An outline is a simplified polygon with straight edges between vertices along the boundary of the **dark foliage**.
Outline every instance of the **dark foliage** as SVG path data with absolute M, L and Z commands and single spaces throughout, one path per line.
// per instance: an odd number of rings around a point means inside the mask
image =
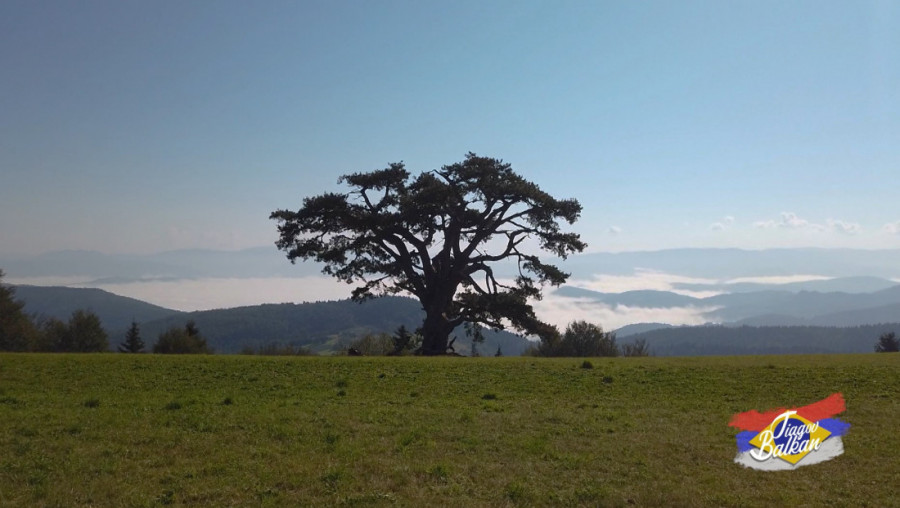
M 512 171 L 511 166 L 497 159 L 481 157 L 469 153 L 464 161 L 412 177 L 401 162 L 382 170 L 346 175 L 340 179 L 353 189 L 347 194 L 328 193 L 305 199 L 299 211 L 279 210 L 270 214 L 278 223 L 280 238 L 277 244 L 291 261 L 312 259 L 325 264 L 323 272 L 346 282 L 361 284 L 352 291 L 353 299 L 359 301 L 386 294 L 407 293 L 416 296 L 424 310 L 422 354 L 445 354 L 453 330 L 465 322 L 502 330 L 507 322 L 518 331 L 542 336 L 553 332 L 553 327 L 537 319 L 527 299 L 540 297 L 542 284 L 560 285 L 568 275 L 519 248 L 527 237 L 536 240 L 541 249 L 560 257 L 583 250 L 585 246 L 577 234 L 562 232 L 557 221 L 574 223 L 582 209 L 576 199 L 558 200 Z M 510 284 L 496 279 L 492 264 L 509 259 L 517 261 L 519 276 Z
M 413 331 L 421 322 L 424 314 L 419 303 L 413 299 L 401 297 L 381 297 L 358 304 L 349 300 L 304 303 L 300 304 L 271 304 L 196 312 L 189 315 L 203 331 L 204 336 L 217 353 L 240 353 L 246 350 L 257 351 L 273 343 L 307 348 L 318 354 L 333 354 L 345 351 L 352 342 L 367 334 L 393 333 L 400 324 Z M 525 339 L 507 332 L 485 330 L 485 346 L 493 349 L 500 346 L 507 355 L 520 355 L 530 343 Z M 183 326 L 184 315 L 141 324 L 142 335 L 155 337 L 173 327 Z M 460 326 L 457 347 L 469 348 L 469 339 Z
M 118 351 L 124 353 L 140 353 L 144 352 L 145 345 L 140 336 L 140 332 L 138 324 L 134 321 L 132 321 L 131 326 L 126 334 L 126 339 L 118 346 Z
M 890 332 L 881 335 L 878 342 L 875 346 L 875 351 L 880 353 L 889 352 L 896 352 L 900 351 L 900 340 L 898 340 L 894 332 Z
M 713 326 L 679 327 L 657 330 L 630 336 L 632 340 L 645 339 L 656 356 L 742 355 L 842 353 L 863 353 L 872 351 L 872 337 L 900 328 L 900 324 L 882 324 L 854 327 L 813 327 L 809 326 L 757 327 L 743 326 L 739 327 Z
M 385 356 L 391 354 L 394 349 L 394 341 L 392 337 L 386 333 L 378 334 L 367 334 L 352 342 L 347 351 L 348 356 Z
M 272 342 L 261 347 L 258 350 L 251 347 L 247 347 L 242 350 L 241 354 L 249 355 L 272 356 L 309 356 L 314 354 L 309 348 L 301 347 L 290 344 L 281 344 L 276 342 Z
M 101 324 L 99 317 L 92 312 L 80 310 L 76 310 L 73 314 L 68 323 L 68 342 L 70 349 L 60 349 L 61 351 L 84 352 L 97 352 L 109 350 L 108 336 Z
M 15 299 L 15 289 L 2 283 L 4 273 L 0 269 L 0 351 L 25 351 L 34 349 L 38 336 L 38 330 L 24 311 L 24 302 Z
M 392 337 L 393 345 L 389 355 L 395 356 L 407 354 L 414 352 L 420 347 L 422 338 L 420 334 L 416 333 L 410 333 L 404 325 L 401 325 L 395 332 Z
M 535 353 L 541 356 L 576 357 L 618 356 L 619 352 L 614 332 L 604 332 L 602 327 L 582 320 L 570 323 L 562 336 L 551 336 L 544 338 Z
M 31 350 L 46 352 L 101 352 L 109 350 L 108 336 L 96 314 L 82 310 L 76 310 L 67 322 L 52 318 L 42 320 L 39 326 L 39 334 Z
M 650 350 L 645 339 L 638 339 L 632 342 L 622 344 L 621 347 L 622 355 L 626 357 L 635 357 L 650 356 Z
M 197 327 L 193 321 L 189 321 L 183 328 L 174 327 L 160 335 L 159 339 L 153 348 L 153 352 L 159 354 L 210 354 L 214 351 L 207 345 L 206 339 L 201 336 Z

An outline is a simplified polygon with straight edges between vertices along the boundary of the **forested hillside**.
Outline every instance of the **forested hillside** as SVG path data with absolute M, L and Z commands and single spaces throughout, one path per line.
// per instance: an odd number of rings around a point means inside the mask
M 249 348 L 258 349 L 272 345 L 306 347 L 317 353 L 331 353 L 345 350 L 350 343 L 367 334 L 392 333 L 401 325 L 412 331 L 422 323 L 421 304 L 409 298 L 385 297 L 358 304 L 349 300 L 294 304 L 273 304 L 187 313 L 171 310 L 96 289 L 53 287 L 16 286 L 16 298 L 24 301 L 27 314 L 66 320 L 78 309 L 90 310 L 98 316 L 109 335 L 109 342 L 113 350 L 124 339 L 126 330 L 134 318 L 140 325 L 141 336 L 150 349 L 161 333 L 172 327 L 182 327 L 192 319 L 217 353 L 237 353 Z M 874 325 L 847 327 L 810 326 L 720 326 L 672 327 L 662 324 L 637 324 L 622 328 L 620 338 L 622 344 L 645 338 L 653 355 L 668 356 L 871 352 L 880 335 L 891 331 L 900 332 L 900 324 Z M 479 354 L 494 355 L 499 347 L 504 355 L 521 355 L 530 344 L 526 339 L 509 333 L 487 331 L 485 343 L 478 345 Z M 460 354 L 472 354 L 471 342 L 462 329 L 457 329 L 455 348 Z M 894 314 L 895 306 L 887 306 L 871 317 L 880 319 Z M 766 321 L 776 320 L 770 316 Z
M 293 304 L 271 304 L 186 313 L 157 306 L 97 289 L 57 287 L 16 286 L 16 298 L 25 302 L 25 312 L 38 318 L 67 319 L 75 310 L 84 309 L 95 313 L 100 319 L 113 349 L 124 339 L 126 330 L 134 319 L 139 325 L 141 335 L 149 350 L 162 332 L 174 327 L 180 327 L 193 320 L 216 353 L 237 353 L 247 349 L 257 349 L 274 344 L 283 346 L 306 347 L 318 353 L 331 353 L 345 350 L 350 343 L 367 334 L 392 333 L 401 325 L 412 331 L 421 325 L 423 315 L 419 302 L 408 298 L 396 297 L 377 298 L 361 304 L 348 300 Z M 526 339 L 506 332 L 486 331 L 484 343 L 478 345 L 479 354 L 495 354 L 499 346 L 504 355 L 520 355 L 530 344 Z M 471 341 L 461 328 L 457 332 L 456 351 L 467 355 L 472 353 Z
M 23 285 L 15 286 L 16 298 L 24 302 L 24 312 L 39 318 L 44 317 L 65 320 L 76 310 L 89 310 L 99 317 L 105 329 L 110 332 L 126 329 L 133 320 L 140 322 L 152 321 L 182 314 L 182 312 L 162 307 L 138 300 L 113 294 L 103 290 L 90 288 L 48 287 Z
M 738 327 L 718 326 L 677 327 L 654 330 L 629 336 L 625 343 L 642 339 L 646 340 L 653 355 L 662 356 L 737 355 L 839 353 L 868 353 L 873 351 L 874 345 L 882 334 L 893 331 L 900 332 L 900 323 L 851 327 L 820 327 L 806 326 L 760 327 L 742 326 Z
M 345 349 L 353 341 L 369 333 L 392 333 L 401 325 L 412 331 L 421 325 L 423 315 L 420 304 L 413 299 L 398 297 L 382 297 L 360 304 L 349 300 L 294 304 L 270 304 L 190 313 L 142 324 L 142 330 L 151 343 L 160 332 L 172 326 L 179 326 L 192 319 L 217 353 L 237 353 L 246 348 L 258 348 L 272 344 L 304 346 L 316 352 L 332 352 Z M 477 346 L 480 354 L 494 354 L 499 346 L 504 355 L 519 355 L 530 345 L 526 339 L 509 333 L 486 331 L 484 343 Z M 456 351 L 467 355 L 471 353 L 471 342 L 460 327 L 457 331 Z

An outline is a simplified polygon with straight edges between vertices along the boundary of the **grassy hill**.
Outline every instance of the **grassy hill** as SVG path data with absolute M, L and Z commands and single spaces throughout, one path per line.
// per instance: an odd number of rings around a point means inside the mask
M 594 369 L 580 368 L 581 360 L 521 358 L 397 358 L 0 354 L 0 504 L 7 506 L 632 506 L 896 506 L 896 477 L 900 435 L 894 431 L 900 412 L 900 356 L 895 354 L 759 357 L 592 359 Z M 839 417 L 853 426 L 844 439 L 845 453 L 829 462 L 780 473 L 757 472 L 734 464 L 736 430 L 727 425 L 736 412 L 807 404 L 841 391 L 848 407 Z

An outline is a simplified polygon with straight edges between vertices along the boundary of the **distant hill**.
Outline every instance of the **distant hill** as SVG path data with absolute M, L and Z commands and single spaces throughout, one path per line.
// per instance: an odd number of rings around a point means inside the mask
M 615 253 L 588 253 L 570 256 L 563 266 L 564 270 L 573 274 L 573 279 L 589 278 L 598 273 L 630 275 L 638 268 L 647 270 L 700 278 L 727 279 L 746 277 L 771 276 L 814 275 L 829 277 L 855 277 L 861 274 L 889 279 L 900 276 L 900 268 L 897 261 L 900 257 L 900 250 L 894 249 L 874 250 L 852 249 L 800 248 L 754 250 L 702 248 L 686 248 L 652 251 L 634 251 Z
M 661 323 L 637 323 L 635 324 L 627 325 L 615 330 L 616 336 L 618 338 L 622 338 L 637 334 L 659 329 L 669 328 L 673 327 L 673 325 Z
M 870 293 L 890 288 L 899 285 L 895 281 L 880 277 L 856 276 L 858 277 L 838 277 L 829 279 L 815 280 L 776 284 L 772 284 L 749 282 L 708 284 L 704 283 L 693 283 L 677 282 L 672 284 L 673 289 L 691 291 L 717 291 L 729 293 L 741 293 L 773 290 L 795 292 L 805 291 L 828 292 L 861 293 Z
M 155 337 L 170 326 L 179 326 L 192 319 L 217 353 L 237 353 L 246 347 L 258 348 L 273 343 L 284 345 L 304 346 L 322 354 L 346 349 L 350 342 L 368 333 L 392 333 L 401 325 L 412 331 L 421 325 L 424 314 L 418 301 L 409 298 L 397 297 L 381 297 L 361 304 L 348 300 L 293 304 L 271 304 L 194 312 L 141 324 L 146 337 Z M 531 343 L 525 338 L 506 332 L 485 331 L 485 343 L 478 345 L 479 354 L 494 355 L 499 346 L 505 356 L 521 355 Z M 454 347 L 459 354 L 471 354 L 471 343 L 460 327 Z
M 168 251 L 160 253 L 143 255 L 111 254 L 79 250 L 55 251 L 25 258 L 0 259 L 1 265 L 9 278 L 25 277 L 74 276 L 105 281 L 123 282 L 147 279 L 158 279 L 167 280 L 183 278 L 224 277 L 293 277 L 319 274 L 321 266 L 312 262 L 290 264 L 282 253 L 272 246 L 232 251 L 206 250 L 201 249 Z
M 753 326 L 757 327 L 772 326 L 808 326 L 812 324 L 809 319 L 793 316 L 773 313 L 771 314 L 760 315 L 747 318 L 731 323 L 725 323 L 726 326 Z
M 727 325 L 696 328 L 696 332 L 657 323 L 643 323 L 620 328 L 617 332 L 619 338 L 669 337 L 659 345 L 658 354 L 728 354 L 792 352 L 841 352 L 868 351 L 877 336 L 853 335 L 858 332 L 819 327 L 855 327 L 900 321 L 900 284 L 867 293 L 771 290 L 722 294 L 706 298 L 698 298 L 665 291 L 630 291 L 622 293 L 604 293 L 571 286 L 558 288 L 552 296 L 593 300 L 599 305 L 653 308 L 693 308 L 705 321 Z M 97 313 L 110 335 L 110 342 L 116 345 L 133 318 L 140 323 L 145 342 L 152 345 L 159 333 L 172 326 L 181 326 L 189 319 L 193 319 L 218 353 L 236 353 L 247 347 L 257 348 L 271 344 L 305 346 L 322 353 L 342 350 L 353 340 L 367 333 L 391 333 L 402 324 L 411 330 L 419 326 L 423 317 L 419 303 L 412 299 L 395 297 L 377 299 L 361 305 L 348 300 L 299 304 L 262 305 L 188 313 L 184 313 L 96 289 L 26 286 L 17 286 L 17 297 L 25 302 L 25 309 L 29 314 L 66 319 L 77 309 L 86 309 Z M 532 343 L 513 334 L 488 332 L 486 344 L 479 345 L 481 354 L 494 354 L 499 346 L 504 355 L 519 355 Z M 462 354 L 471 353 L 471 342 L 460 329 L 455 349 Z M 859 278 L 857 287 L 885 285 L 871 278 Z M 682 333 L 696 333 L 697 337 L 716 337 L 720 342 L 690 339 Z M 204 251 L 177 256 L 203 258 Z M 818 342 L 809 330 L 815 330 L 822 335 Z M 770 335 L 749 330 L 770 330 Z M 776 338 L 785 338 L 784 344 L 778 344 Z M 732 342 L 734 336 L 740 336 L 742 341 Z M 856 339 L 861 345 L 853 350 Z
M 612 305 L 619 305 L 656 308 L 665 308 L 689 306 L 701 303 L 698 299 L 688 296 L 666 291 L 644 290 L 629 291 L 621 293 L 604 293 L 571 286 L 563 286 L 556 290 L 553 294 L 573 298 L 585 298 Z
M 664 291 L 632 291 L 621 293 L 604 293 L 565 285 L 553 294 L 563 297 L 586 299 L 614 307 L 619 305 L 648 308 L 670 308 L 677 307 L 700 309 L 705 320 L 715 323 L 762 326 L 807 325 L 852 326 L 900 321 L 900 285 L 895 285 L 869 293 L 859 293 L 771 290 L 722 294 L 704 298 L 697 298 Z
M 716 321 L 734 321 L 764 314 L 779 314 L 811 319 L 830 314 L 900 303 L 900 285 L 874 292 L 861 294 L 839 293 L 826 293 L 803 291 L 797 293 L 782 291 L 765 291 L 753 293 L 745 293 L 725 294 L 702 299 L 702 304 L 721 307 L 708 315 Z
M 180 315 L 180 311 L 165 308 L 134 299 L 113 294 L 99 289 L 87 288 L 24 286 L 15 286 L 16 298 L 26 303 L 24 309 L 26 313 L 40 317 L 51 317 L 66 321 L 75 310 L 83 309 L 92 311 L 99 317 L 105 329 L 109 332 L 126 329 L 133 319 L 138 322 L 152 321 Z
M 836 278 L 855 278 L 862 273 L 883 280 L 900 276 L 897 260 L 900 256 L 900 250 L 824 249 L 809 248 L 752 250 L 694 248 L 612 253 L 589 253 L 573 255 L 566 260 L 555 260 L 563 270 L 572 274 L 572 280 L 592 278 L 595 274 L 612 274 L 633 275 L 636 268 L 693 277 L 720 279 L 766 276 L 814 275 Z M 206 250 L 182 250 L 143 255 L 111 255 L 88 251 L 61 251 L 26 257 L 0 257 L 0 263 L 9 278 L 52 276 L 81 276 L 95 278 L 115 277 L 134 280 L 150 277 L 198 278 L 207 277 L 290 277 L 319 274 L 321 266 L 310 262 L 291 265 L 273 245 L 234 251 Z M 812 286 L 803 289 L 824 291 L 868 292 L 879 289 L 883 282 L 859 280 L 844 287 Z M 499 263 L 494 272 L 502 276 L 515 276 L 518 270 L 514 262 Z M 773 289 L 769 287 L 757 287 L 749 290 Z M 854 290 L 854 286 L 863 287 L 862 291 Z
M 393 297 L 379 298 L 360 304 L 348 300 L 295 304 L 272 304 L 186 313 L 157 306 L 97 289 L 27 286 L 16 286 L 16 298 L 25 302 L 25 311 L 29 314 L 66 320 L 77 309 L 87 309 L 97 314 L 110 337 L 110 343 L 114 346 L 120 342 L 133 319 L 139 323 L 145 343 L 152 346 L 159 334 L 173 326 L 181 326 L 192 319 L 217 353 L 237 353 L 246 347 L 257 348 L 274 343 L 283 345 L 306 346 L 317 352 L 328 353 L 345 349 L 350 342 L 368 333 L 392 333 L 402 324 L 412 331 L 422 324 L 423 314 L 419 303 L 411 298 Z M 525 338 L 506 332 L 489 331 L 485 332 L 486 341 L 478 346 L 479 354 L 494 355 L 499 346 L 505 356 L 521 355 L 531 343 Z M 467 355 L 471 353 L 471 342 L 459 328 L 455 345 L 457 352 Z
M 896 303 L 881 306 L 838 312 L 817 317 L 811 320 L 811 324 L 822 326 L 854 326 L 883 323 L 900 322 L 900 304 Z
M 881 334 L 888 332 L 900 333 L 900 323 L 850 327 L 817 327 L 809 326 L 755 327 L 701 326 L 660 329 L 630 336 L 626 342 L 645 339 L 652 354 L 658 356 L 744 355 L 842 353 L 868 353 L 873 351 L 874 346 Z

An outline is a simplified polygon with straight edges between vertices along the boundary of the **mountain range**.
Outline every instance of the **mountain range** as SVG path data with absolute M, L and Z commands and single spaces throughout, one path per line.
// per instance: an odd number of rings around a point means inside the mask
M 900 250 L 825 249 L 809 248 L 753 250 L 732 249 L 691 248 L 611 253 L 584 253 L 571 256 L 566 260 L 554 260 L 575 279 L 592 277 L 597 274 L 633 274 L 636 269 L 682 275 L 688 277 L 715 279 L 730 279 L 765 276 L 815 275 L 826 278 L 855 278 L 863 293 L 883 288 L 876 279 L 900 278 Z M 0 255 L 0 265 L 10 278 L 61 276 L 92 277 L 96 279 L 113 278 L 119 281 L 153 278 L 252 277 L 296 277 L 320 274 L 321 266 L 310 262 L 292 264 L 273 246 L 230 251 L 196 249 L 171 251 L 152 254 L 106 254 L 90 251 L 58 251 L 30 256 Z M 498 276 L 516 275 L 516 264 L 500 263 L 496 271 Z M 831 287 L 825 281 L 805 287 L 810 290 L 861 292 Z M 774 289 L 756 285 L 740 286 L 728 284 L 727 291 Z M 703 289 L 714 289 L 721 283 L 709 283 Z M 876 285 L 866 285 L 869 276 Z M 680 289 L 689 289 L 691 283 L 685 283 Z
M 698 336 L 718 338 L 699 347 L 701 351 L 747 352 L 748 345 L 730 342 L 734 336 L 766 341 L 749 330 L 766 330 L 785 341 L 782 351 L 818 351 L 823 348 L 810 346 L 811 330 L 820 330 L 823 337 L 862 327 L 900 321 L 900 250 L 800 249 L 741 250 L 737 249 L 673 249 L 660 251 L 578 254 L 559 264 L 570 276 L 570 285 L 545 291 L 545 300 L 576 302 L 579 315 L 592 322 L 591 316 L 619 317 L 636 308 L 642 321 L 618 319 L 629 324 L 616 330 L 621 341 L 642 337 L 659 343 L 658 353 L 694 354 L 699 349 L 662 347 L 664 343 L 684 343 L 693 328 L 676 324 L 704 322 L 712 326 L 699 327 Z M 93 288 L 117 289 L 143 287 L 145 281 L 195 281 L 201 285 L 208 279 L 260 279 L 259 301 L 309 301 L 320 297 L 316 287 L 303 281 L 307 294 L 266 295 L 271 287 L 268 280 L 319 276 L 321 266 L 311 263 L 290 264 L 274 246 L 235 251 L 185 250 L 143 255 L 113 255 L 87 251 L 63 251 L 23 257 L 0 257 L 0 266 L 10 279 L 78 279 L 77 288 L 18 286 L 18 295 L 30 313 L 65 319 L 77 308 L 88 308 L 98 314 L 111 335 L 112 344 L 133 319 L 141 324 L 149 344 L 160 331 L 193 319 L 220 353 L 273 344 L 308 345 L 321 352 L 335 351 L 363 333 L 392 333 L 400 324 L 415 329 L 422 317 L 418 303 L 410 299 L 378 300 L 361 305 L 347 301 L 257 305 L 196 312 L 180 312 L 166 307 L 177 304 L 136 292 L 131 295 L 155 301 L 156 305 Z M 664 274 L 667 290 L 597 291 L 606 276 L 641 280 Z M 526 339 L 503 333 L 490 335 L 481 352 L 491 354 L 499 347 L 507 354 L 518 354 L 531 344 Z M 512 277 L 518 272 L 512 263 L 500 264 L 494 272 L 501 277 Z M 183 286 L 164 284 L 163 295 L 178 296 Z M 867 350 L 872 337 L 858 339 L 854 350 Z M 457 351 L 468 352 L 468 340 L 460 333 Z M 661 316 L 683 316 L 691 318 L 668 322 Z M 866 337 L 875 331 L 866 329 L 859 337 Z M 558 323 L 569 315 L 559 314 Z M 838 349 L 847 350 L 846 340 Z
M 889 286 L 885 289 L 864 293 L 776 290 L 770 289 L 752 292 L 727 293 L 701 298 L 665 291 L 629 291 L 621 293 L 605 293 L 572 286 L 564 286 L 555 291 L 556 296 L 600 303 L 611 307 L 620 306 L 652 308 L 692 308 L 700 310 L 702 315 L 708 322 L 729 325 L 780 326 L 835 326 L 844 327 L 900 321 L 900 285 L 885 279 L 873 279 L 869 281 L 875 287 Z M 840 286 L 841 278 L 829 281 L 834 288 Z M 790 289 L 800 289 L 803 285 L 792 285 Z M 851 279 L 847 285 L 853 285 L 856 281 Z
M 0 259 L 0 265 L 9 277 L 83 277 L 95 283 L 121 283 L 151 279 L 156 280 L 217 277 L 287 277 L 319 274 L 321 268 L 311 263 L 290 264 L 274 246 L 231 251 L 197 249 L 170 251 L 152 254 L 107 254 L 91 251 L 74 250 L 49 252 L 33 256 L 7 256 Z
M 747 326 L 728 327 L 719 325 L 667 327 L 630 335 L 623 342 L 645 341 L 652 355 L 661 356 L 741 355 L 810 354 L 845 353 L 872 353 L 875 345 L 881 335 L 887 333 L 900 333 L 900 323 L 884 323 L 871 325 L 848 327 L 785 326 L 765 326 L 761 327 Z
M 157 306 L 97 289 L 86 288 L 15 286 L 15 297 L 25 303 L 25 312 L 38 318 L 53 318 L 65 320 L 76 310 L 85 309 L 97 314 L 110 337 L 110 343 L 114 346 L 122 340 L 132 320 L 138 323 L 145 343 L 152 345 L 160 334 L 172 327 L 181 327 L 192 320 L 217 353 L 237 353 L 248 348 L 256 350 L 269 345 L 303 347 L 325 354 L 344 350 L 355 340 L 367 334 L 392 333 L 401 325 L 413 331 L 420 325 L 424 315 L 419 303 L 413 299 L 400 297 L 383 297 L 359 304 L 348 300 L 293 304 L 270 304 L 192 312 L 182 312 Z M 499 348 L 504 355 L 520 355 L 532 344 L 527 339 L 508 332 L 485 330 L 485 342 L 477 345 L 480 354 L 494 354 Z M 460 327 L 454 346 L 457 352 L 468 355 L 472 353 L 472 342 Z
M 97 314 L 110 334 L 110 343 L 115 346 L 132 320 L 139 322 L 146 344 L 166 330 L 193 320 L 217 353 L 236 353 L 248 348 L 257 349 L 273 344 L 307 347 L 315 352 L 327 354 L 343 350 L 353 341 L 366 334 L 392 333 L 401 325 L 413 330 L 421 323 L 422 311 L 417 301 L 402 297 L 384 297 L 359 304 L 348 300 L 295 304 L 271 304 L 185 313 L 115 295 L 99 289 L 55 287 L 16 286 L 16 298 L 25 301 L 25 311 L 38 317 L 65 319 L 76 309 L 87 309 Z M 762 315 L 726 325 L 674 326 L 663 323 L 645 323 L 630 325 L 616 331 L 620 342 L 646 341 L 655 355 L 754 354 L 868 352 L 880 333 L 900 330 L 897 303 L 876 307 L 864 307 L 870 303 L 900 299 L 900 286 L 866 294 L 767 291 L 729 295 L 700 299 L 665 292 L 637 291 L 615 294 L 598 293 L 580 288 L 560 288 L 562 294 L 580 298 L 592 298 L 606 305 L 675 305 L 712 301 L 735 313 L 777 304 L 783 312 L 810 313 L 816 304 L 830 305 L 834 309 L 850 306 L 863 308 L 839 311 L 809 319 L 783 314 Z M 499 348 L 506 355 L 520 355 L 533 343 L 512 333 L 488 331 L 479 352 L 490 355 Z M 461 330 L 457 334 L 457 352 L 471 353 L 471 342 Z M 864 325 L 844 324 L 868 320 Z

